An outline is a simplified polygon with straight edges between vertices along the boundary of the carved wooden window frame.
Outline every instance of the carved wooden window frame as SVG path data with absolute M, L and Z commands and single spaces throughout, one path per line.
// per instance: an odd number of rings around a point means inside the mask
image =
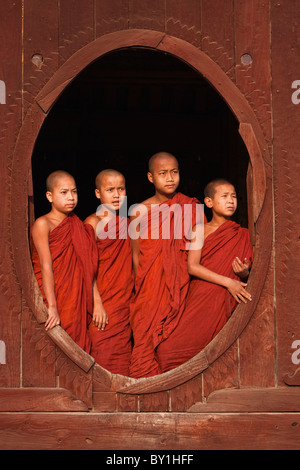
M 250 159 L 247 178 L 249 228 L 255 249 L 255 257 L 248 283 L 249 289 L 254 294 L 252 303 L 239 304 L 226 324 L 214 339 L 198 354 L 186 363 L 175 369 L 154 377 L 138 379 L 122 378 L 118 392 L 138 394 L 167 390 L 183 383 L 205 370 L 234 343 L 248 323 L 257 305 L 267 272 L 272 245 L 272 208 L 270 159 L 264 136 L 254 112 L 245 97 L 221 68 L 203 52 L 186 41 L 156 31 L 144 30 L 127 30 L 107 34 L 90 43 L 72 55 L 53 75 L 37 96 L 27 113 L 20 131 L 14 153 L 12 173 L 12 184 L 13 190 L 11 196 L 12 219 L 11 227 L 12 247 L 17 278 L 22 289 L 25 302 L 35 315 L 40 324 L 45 322 L 47 312 L 33 273 L 28 242 L 28 222 L 29 212 L 28 201 L 31 194 L 31 161 L 34 145 L 42 125 L 48 113 L 62 92 L 75 77 L 88 65 L 110 52 L 126 48 L 147 48 L 168 53 L 183 61 L 204 76 L 223 98 L 239 122 L 239 132 L 247 148 Z M 93 365 L 97 370 L 97 374 L 106 378 L 110 373 L 95 363 L 94 359 L 75 344 L 61 327 L 56 327 L 47 333 L 61 350 L 82 369 L 87 373 Z

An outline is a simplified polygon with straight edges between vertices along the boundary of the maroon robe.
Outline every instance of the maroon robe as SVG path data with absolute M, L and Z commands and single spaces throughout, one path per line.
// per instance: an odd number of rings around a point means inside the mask
M 108 323 L 104 330 L 99 330 L 90 322 L 89 329 L 92 343 L 91 354 L 99 364 L 111 372 L 128 376 L 132 345 L 132 335 L 129 320 L 129 308 L 132 297 L 134 284 L 134 279 L 132 265 L 132 250 L 130 240 L 128 234 L 128 218 L 118 216 L 111 220 L 105 231 L 107 237 L 104 239 L 97 238 L 97 242 L 99 257 L 99 264 L 97 280 L 97 284 L 103 305 L 107 312 L 108 316 Z
M 167 340 L 162 343 L 157 352 L 163 373 L 182 364 L 202 350 L 215 336 L 223 327 L 237 305 L 236 301 L 226 288 L 203 280 L 192 278 L 184 312 L 176 328 Z M 240 279 L 235 274 L 232 268 L 232 263 L 235 257 L 239 257 L 243 261 L 246 257 L 252 264 L 253 252 L 248 230 L 232 221 L 227 221 L 205 239 L 201 256 L 201 264 L 210 270 L 233 279 Z
M 98 257 L 94 233 L 91 226 L 85 226 L 83 223 L 75 214 L 71 213 L 56 227 L 49 233 L 49 243 L 52 260 L 57 308 L 60 318 L 61 326 L 82 349 L 89 353 L 90 351 L 90 340 L 87 327 L 88 321 L 88 314 L 92 315 L 93 307 L 93 294 L 92 285 L 97 273 Z M 32 258 L 35 275 L 47 306 L 47 300 L 43 291 L 41 267 L 38 254 L 33 244 Z
M 150 210 L 144 216 L 144 224 L 142 218 L 139 242 L 140 251 L 138 268 L 135 283 L 135 293 L 130 312 L 130 319 L 133 332 L 134 344 L 130 368 L 130 376 L 138 378 L 159 374 L 161 369 L 156 356 L 156 347 L 170 335 L 178 323 L 184 309 L 190 280 L 187 269 L 187 240 L 185 236 L 187 228 L 191 229 L 197 219 L 196 206 L 200 207 L 199 202 L 178 192 L 173 198 L 164 202 L 164 210 L 160 222 L 155 224 L 158 234 L 149 233 L 152 219 L 158 222 L 157 213 L 162 209 L 162 205 L 156 205 L 155 209 Z M 184 205 L 189 206 L 192 211 L 187 215 L 184 209 Z M 171 234 L 166 238 L 168 226 Z M 144 232 L 148 235 L 147 239 Z

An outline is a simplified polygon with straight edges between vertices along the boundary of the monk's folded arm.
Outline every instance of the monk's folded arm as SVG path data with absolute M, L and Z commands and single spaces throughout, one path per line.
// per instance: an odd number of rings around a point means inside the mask
M 201 250 L 191 250 L 188 254 L 188 271 L 190 275 L 209 282 L 228 288 L 230 285 L 232 280 L 225 276 L 216 273 L 212 271 L 204 266 L 200 264 L 201 258 Z
M 200 279 L 217 284 L 226 288 L 228 287 L 230 280 L 231 279 L 225 276 L 221 275 L 220 275 L 212 271 L 198 263 L 198 264 L 189 263 L 188 266 L 188 270 L 189 274 Z

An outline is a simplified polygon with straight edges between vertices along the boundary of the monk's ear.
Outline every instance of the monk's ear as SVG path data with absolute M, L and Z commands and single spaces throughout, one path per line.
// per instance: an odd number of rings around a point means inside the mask
M 208 208 L 211 208 L 213 204 L 212 201 L 213 200 L 209 197 L 205 197 L 204 200 L 204 202 Z
M 95 189 L 95 194 L 96 198 L 100 199 L 100 193 L 99 189 Z
M 153 182 L 153 176 L 151 172 L 148 172 L 147 175 L 148 179 L 152 184 Z
M 49 202 L 52 203 L 52 192 L 48 191 L 46 193 L 46 197 Z

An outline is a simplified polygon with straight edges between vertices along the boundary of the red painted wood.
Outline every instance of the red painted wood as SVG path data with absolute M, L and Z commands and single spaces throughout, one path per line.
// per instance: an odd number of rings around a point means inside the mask
M 67 2 L 60 2 L 58 11 L 59 19 L 59 43 L 60 65 L 79 49 L 90 42 L 94 39 L 94 0 L 87 0 L 83 2 L 79 0 L 70 0 Z
M 108 2 L 101 0 L 94 0 L 94 11 L 95 33 L 95 39 L 101 36 L 117 30 L 124 30 L 128 29 L 129 25 L 129 21 L 128 17 L 129 13 L 129 5 L 128 0 L 116 0 L 113 2 Z
M 9 387 L 15 387 L 21 385 L 19 353 L 20 349 L 21 307 L 21 297 L 20 288 L 15 277 L 10 245 L 10 226 L 12 219 L 15 215 L 11 213 L 9 188 L 11 187 L 12 152 L 21 126 L 22 112 L 21 90 L 22 86 L 22 44 L 21 40 L 22 12 L 20 2 L 1 2 L 0 9 L 1 26 L 0 31 L 0 78 L 5 84 L 5 104 L 0 104 L 0 176 L 1 180 L 0 189 L 1 210 L 0 227 L 0 340 L 4 341 L 6 353 L 6 365 L 0 365 L 0 386 Z M 18 34 L 11 34 L 12 31 L 18 31 Z
M 288 0 L 284 5 L 279 2 L 272 1 L 271 17 L 272 21 L 272 76 L 273 119 L 274 176 L 275 245 L 276 318 L 278 357 L 278 383 L 282 384 L 284 375 L 294 373 L 300 366 L 292 362 L 292 355 L 294 351 L 292 347 L 293 342 L 300 339 L 300 328 L 299 305 L 297 293 L 300 276 L 300 269 L 298 261 L 300 215 L 298 210 L 299 178 L 299 149 L 300 139 L 299 132 L 300 118 L 299 105 L 293 103 L 291 94 L 295 91 L 292 87 L 293 82 L 299 79 L 298 57 L 300 52 L 300 45 L 298 39 L 299 29 L 300 5 Z
M 61 449 L 76 450 L 93 450 L 102 449 L 110 456 L 117 451 L 124 450 L 138 451 L 143 450 L 161 450 L 166 453 L 170 450 L 184 451 L 201 450 L 222 450 L 226 449 L 239 450 L 298 450 L 300 445 L 299 426 L 299 413 L 294 413 L 211 413 L 206 414 L 188 413 L 124 413 L 121 419 L 117 413 L 74 413 L 66 415 L 65 413 L 28 413 L 0 414 L 0 443 L 2 449 L 57 450 Z
M 229 0 L 218 0 L 214 2 L 214 8 L 211 8 L 211 2 L 208 0 L 202 0 L 202 50 L 212 58 L 228 75 L 234 82 L 235 78 L 235 71 L 234 34 L 235 30 L 233 26 L 234 10 L 234 4 Z M 222 21 L 216 21 L 216 13 Z

